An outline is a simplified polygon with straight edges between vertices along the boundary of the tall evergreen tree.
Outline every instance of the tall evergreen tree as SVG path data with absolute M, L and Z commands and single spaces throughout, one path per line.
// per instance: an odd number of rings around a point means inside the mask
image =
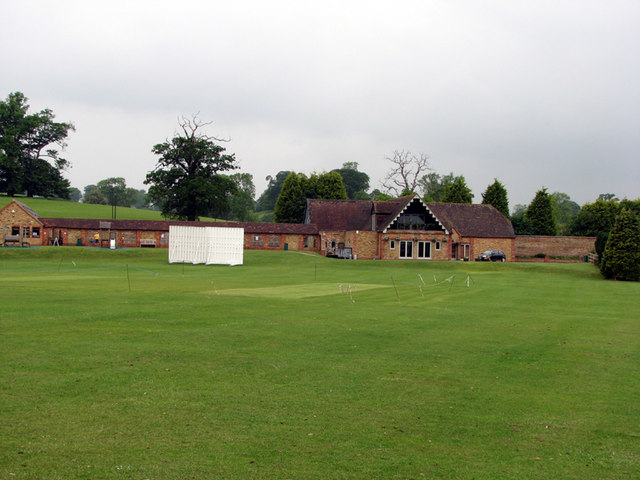
M 442 202 L 449 203 L 462 203 L 471 204 L 473 200 L 473 195 L 470 189 L 466 184 L 464 176 L 455 177 L 455 180 L 445 188 L 444 194 L 442 198 Z
M 528 208 L 525 215 L 526 220 L 530 223 L 532 229 L 531 234 L 536 235 L 543 235 L 554 236 L 558 233 L 554 217 L 550 194 L 547 193 L 546 188 L 541 188 L 536 194 Z
M 279 223 L 303 223 L 306 205 L 306 196 L 305 189 L 307 181 L 306 176 L 291 172 L 285 180 L 275 205 L 274 214 L 274 220 Z
M 583 205 L 577 214 L 572 220 L 569 227 L 569 232 L 571 235 L 584 236 L 596 236 L 596 252 L 601 260 L 609 234 L 615 223 L 615 219 L 620 212 L 620 205 L 616 199 L 604 200 L 599 198 L 594 203 L 587 203 Z
M 605 247 L 601 262 L 601 271 L 605 278 L 629 281 L 640 281 L 640 223 L 636 214 L 628 209 L 623 209 L 616 219 L 615 225 L 611 231 Z
M 306 194 L 306 198 L 331 199 L 348 199 L 348 197 L 342 177 L 339 172 L 334 170 L 330 172 L 326 172 L 319 174 L 312 174 L 307 181 Z
M 482 203 L 492 205 L 506 217 L 509 218 L 509 208 L 506 188 L 505 188 L 503 184 L 496 179 L 494 179 L 494 183 L 488 186 L 484 193 L 482 195 Z

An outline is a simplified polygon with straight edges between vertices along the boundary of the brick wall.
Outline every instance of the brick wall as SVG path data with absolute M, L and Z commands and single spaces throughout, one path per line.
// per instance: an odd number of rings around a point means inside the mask
M 24 210 L 14 203 L 10 203 L 0 211 L 0 245 L 4 244 L 4 239 L 5 233 L 11 235 L 14 229 L 18 229 L 19 235 L 22 235 L 22 241 L 33 245 L 41 245 L 43 232 L 42 224 Z
M 596 237 L 546 236 L 538 236 L 520 235 L 516 237 L 516 257 L 533 257 L 539 254 L 544 254 L 549 257 L 577 257 L 577 261 L 582 261 L 584 256 L 595 250 L 595 245 Z
M 480 254 L 487 250 L 500 250 L 505 253 L 507 261 L 515 261 L 514 242 L 513 238 L 474 238 L 472 240 L 471 259 L 475 259 Z
M 374 259 L 378 258 L 378 233 L 371 231 L 359 231 L 354 236 L 352 242 L 354 246 L 354 255 L 357 255 L 357 259 Z

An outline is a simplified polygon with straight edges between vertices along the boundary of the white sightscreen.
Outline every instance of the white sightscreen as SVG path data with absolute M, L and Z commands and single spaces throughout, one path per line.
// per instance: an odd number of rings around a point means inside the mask
M 244 228 L 202 227 L 178 226 L 171 225 L 169 229 L 169 263 L 193 263 L 237 265 L 243 264 L 244 237 Z

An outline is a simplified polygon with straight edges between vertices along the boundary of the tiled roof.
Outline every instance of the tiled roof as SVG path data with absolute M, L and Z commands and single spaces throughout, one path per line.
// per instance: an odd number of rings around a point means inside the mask
M 407 196 L 384 201 L 326 200 L 308 199 L 307 204 L 307 212 L 306 223 L 316 224 L 319 231 L 328 231 L 372 230 L 372 214 L 375 214 L 376 224 L 375 229 L 381 232 L 389 226 L 417 196 Z M 483 238 L 514 238 L 515 236 L 511 222 L 493 207 L 489 205 L 432 203 L 425 205 L 441 224 L 450 232 L 455 228 L 463 236 Z
M 317 225 L 270 223 L 218 222 L 183 221 L 125 220 L 75 219 L 69 218 L 41 218 L 45 227 L 54 228 L 80 229 L 89 230 L 100 230 L 102 225 L 104 229 L 132 231 L 168 231 L 170 225 L 209 227 L 244 228 L 246 233 L 259 234 L 291 234 L 314 235 L 318 233 Z
M 211 227 L 243 228 L 247 234 L 270 234 L 317 235 L 319 231 L 331 230 L 335 231 L 372 230 L 372 215 L 375 214 L 376 224 L 375 229 L 380 232 L 389 226 L 416 197 L 408 196 L 385 201 L 353 200 L 328 200 L 308 199 L 307 204 L 306 224 L 262 223 L 222 222 L 207 222 L 136 220 L 112 220 L 57 218 L 41 218 L 25 205 L 19 202 L 17 204 L 35 218 L 42 222 L 45 227 L 74 229 L 97 230 L 108 227 L 112 230 L 141 231 L 168 231 L 170 225 Z M 463 237 L 492 238 L 515 238 L 511 222 L 493 207 L 489 205 L 434 203 L 426 203 L 427 207 L 442 225 L 450 232 L 454 229 Z
M 491 205 L 475 204 L 427 203 L 427 206 L 443 225 L 450 231 L 454 228 L 461 235 L 465 237 L 490 238 L 515 238 L 515 234 L 511 222 L 507 218 Z
M 371 218 L 373 202 L 364 200 L 339 200 L 307 199 L 307 206 L 306 223 L 316 225 L 319 231 L 325 231 L 330 230 L 337 231 L 371 230 Z

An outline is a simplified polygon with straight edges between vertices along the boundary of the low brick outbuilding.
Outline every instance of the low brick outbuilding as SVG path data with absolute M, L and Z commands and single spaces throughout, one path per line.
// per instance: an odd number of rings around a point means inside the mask
M 140 220 L 111 220 L 60 218 L 41 218 L 23 202 L 13 201 L 0 210 L 0 245 L 4 244 L 8 236 L 11 240 L 19 236 L 19 241 L 8 243 L 26 246 L 55 245 L 109 247 L 113 241 L 116 247 L 169 247 L 169 225 L 193 226 L 242 227 L 245 232 L 245 249 L 280 250 L 298 250 L 319 251 L 319 237 L 317 228 L 313 225 L 264 223 L 213 222 L 164 221 Z
M 25 246 L 58 245 L 110 247 L 169 247 L 169 225 L 231 227 L 243 227 L 245 234 L 244 249 L 313 251 L 328 256 L 357 259 L 414 260 L 473 260 L 485 250 L 503 250 L 507 261 L 526 260 L 542 252 L 547 256 L 581 258 L 594 248 L 594 237 L 515 237 L 511 221 L 490 205 L 467 204 L 425 203 L 417 196 L 407 196 L 385 201 L 327 200 L 308 199 L 305 224 L 120 220 L 41 218 L 23 202 L 13 201 L 0 210 L 0 244 Z

